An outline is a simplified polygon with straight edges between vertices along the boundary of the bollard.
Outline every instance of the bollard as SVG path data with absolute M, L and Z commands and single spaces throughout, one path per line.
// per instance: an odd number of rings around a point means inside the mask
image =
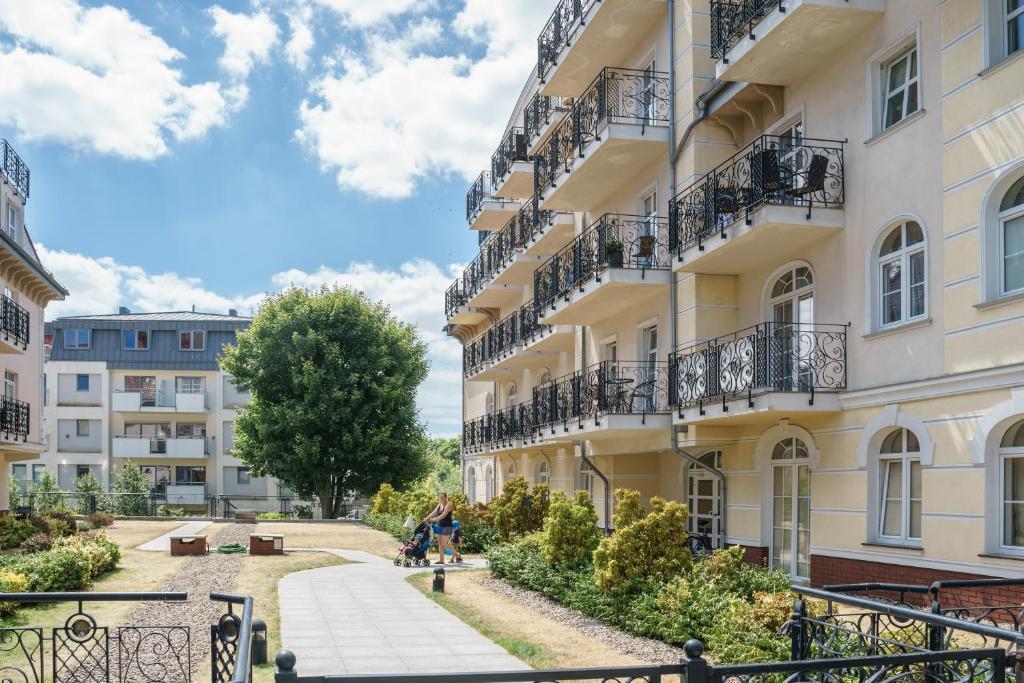
M 444 593 L 445 577 L 445 571 L 443 567 L 436 567 L 434 570 L 434 576 L 432 586 L 433 593 Z
M 299 678 L 295 667 L 296 663 L 296 657 L 293 652 L 287 650 L 283 650 L 275 657 L 275 683 L 293 683 Z
M 268 658 L 267 627 L 265 622 L 260 619 L 254 619 L 251 624 L 252 634 L 252 646 L 251 650 L 252 656 L 252 663 L 255 665 L 267 664 Z

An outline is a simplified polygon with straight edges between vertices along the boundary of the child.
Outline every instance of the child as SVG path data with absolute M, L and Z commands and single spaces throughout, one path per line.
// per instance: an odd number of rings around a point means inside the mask
M 454 563 L 462 563 L 463 559 L 461 555 L 461 524 L 456 520 L 452 522 L 453 532 L 449 544 L 454 554 Z

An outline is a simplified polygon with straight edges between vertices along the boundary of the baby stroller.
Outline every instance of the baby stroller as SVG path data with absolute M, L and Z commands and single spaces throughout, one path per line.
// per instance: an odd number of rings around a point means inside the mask
M 421 522 L 413 531 L 413 536 L 404 542 L 394 560 L 394 566 L 429 566 L 430 560 L 426 557 L 431 541 L 431 531 L 429 525 L 425 522 Z

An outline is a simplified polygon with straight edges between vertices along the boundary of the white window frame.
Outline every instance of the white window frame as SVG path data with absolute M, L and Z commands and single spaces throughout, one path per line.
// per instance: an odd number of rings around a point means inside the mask
M 519 404 L 518 395 L 518 385 L 516 382 L 512 382 L 507 385 L 505 397 L 506 401 L 506 408 L 510 408 Z
M 89 392 L 91 387 L 91 379 L 89 374 L 81 373 L 76 373 L 76 392 Z M 85 389 L 81 388 L 80 381 L 83 378 L 85 378 Z
M 121 331 L 122 343 L 122 349 L 128 351 L 148 351 L 150 348 L 152 339 L 150 330 L 140 330 L 124 329 Z M 126 342 L 125 334 L 132 334 L 134 337 L 134 346 L 129 347 Z M 143 332 L 146 336 L 146 346 L 139 346 L 139 334 Z
M 1001 448 L 999 450 L 999 485 L 998 489 L 999 501 L 998 527 L 999 531 L 999 547 L 1001 551 L 1016 554 L 1024 554 L 1024 546 L 1018 546 L 1006 545 L 1005 540 L 1005 509 L 1008 502 L 1005 498 L 1005 465 L 1008 460 L 1024 458 L 1024 448 Z
M 537 469 L 536 482 L 538 484 L 550 485 L 550 466 L 546 458 L 542 458 L 538 463 Z
M 879 330 L 886 330 L 926 319 L 929 311 L 927 235 L 924 225 L 918 220 L 907 218 L 888 225 L 873 246 L 874 276 L 877 290 L 872 297 L 875 310 L 875 327 Z M 900 318 L 889 322 L 884 322 L 884 312 L 885 308 L 884 271 L 886 265 L 899 262 L 900 272 Z M 922 283 L 924 292 L 924 296 L 922 312 L 910 317 L 911 300 L 910 267 L 911 258 L 919 253 L 922 254 L 924 278 Z M 901 246 L 899 250 L 883 256 L 879 252 L 883 243 L 896 230 L 901 231 Z M 907 228 L 910 223 L 916 223 L 922 232 L 923 241 L 907 246 Z
M 4 372 L 4 397 L 8 398 L 17 399 L 18 397 L 18 374 L 12 371 L 6 370 Z
M 1024 292 L 1024 286 L 1011 290 L 1006 290 L 1006 275 L 1005 268 L 1007 256 L 1005 241 L 1005 226 L 1008 221 L 1024 217 L 1024 203 L 998 213 L 997 217 L 998 265 L 999 291 L 1000 296 L 1016 295 Z M 1002 196 L 997 198 L 997 210 L 1003 199 L 1010 190 L 1009 188 Z
M 916 42 L 882 64 L 883 73 L 882 78 L 883 87 L 882 92 L 880 119 L 881 127 L 880 132 L 887 130 L 901 123 L 920 110 L 920 79 L 921 63 L 919 50 Z M 888 123 L 889 101 L 898 96 L 902 99 L 902 115 L 898 120 Z M 894 87 L 892 82 L 893 70 L 896 65 L 906 60 L 906 77 L 903 83 Z M 914 111 L 909 111 L 911 86 L 916 86 L 916 97 L 913 103 Z M 911 68 L 916 66 L 916 73 L 911 76 Z
M 993 67 L 1010 57 L 1024 52 L 1024 41 L 1019 49 L 1011 53 L 1008 44 L 1008 25 L 1010 21 L 1024 14 L 1024 8 L 1020 8 L 1011 12 L 1006 11 L 1006 0 L 983 0 L 982 5 L 982 18 L 985 60 L 984 65 L 986 69 Z
M 924 95 L 925 81 L 921 56 L 921 25 L 917 23 L 886 46 L 877 51 L 868 58 L 866 83 L 867 87 L 867 142 L 873 142 L 874 138 L 899 128 L 903 123 L 916 118 L 924 113 Z M 914 113 L 887 127 L 884 125 L 888 79 L 887 67 L 910 49 L 916 49 L 918 55 L 917 96 L 917 108 Z
M 7 226 L 6 224 L 7 233 L 11 238 L 17 242 L 19 238 L 19 229 L 21 225 L 21 219 L 20 212 L 12 203 L 8 202 L 7 209 Z
M 76 419 L 76 437 L 90 437 L 90 421 L 87 419 Z
M 888 543 L 915 546 L 921 546 L 921 537 L 911 535 L 911 472 L 912 465 L 916 462 L 923 478 L 923 463 L 920 451 L 907 451 L 908 434 L 913 434 L 916 439 L 916 434 L 905 428 L 899 428 L 901 435 L 901 451 L 897 453 L 877 453 L 877 480 L 878 484 L 875 503 L 877 512 L 875 535 L 877 541 Z M 885 510 L 886 502 L 890 497 L 888 489 L 889 479 L 887 471 L 889 464 L 901 463 L 901 477 L 899 497 L 900 505 L 900 535 L 894 536 L 885 533 Z M 890 436 L 891 432 L 884 437 L 883 441 Z
M 179 332 L 179 350 L 185 352 L 200 352 L 205 351 L 206 331 L 204 330 L 189 330 Z M 197 347 L 195 343 L 196 336 L 197 334 L 202 336 L 202 345 Z M 185 347 L 182 342 L 187 335 L 189 342 L 189 346 Z

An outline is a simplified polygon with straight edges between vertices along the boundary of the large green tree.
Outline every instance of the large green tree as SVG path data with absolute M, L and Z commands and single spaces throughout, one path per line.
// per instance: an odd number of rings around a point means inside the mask
M 317 291 L 290 289 L 268 298 L 260 307 L 249 328 L 238 334 L 236 345 L 226 347 L 221 363 L 241 389 L 251 391 L 251 400 L 236 419 L 234 453 L 258 475 L 274 475 L 300 496 L 318 496 L 325 517 L 337 517 L 343 497 L 350 492 L 373 493 L 385 482 L 400 487 L 424 473 L 425 436 L 414 405 L 417 388 L 427 376 L 426 346 L 411 326 L 398 320 L 384 305 L 369 301 L 362 293 L 346 288 L 323 288 Z

